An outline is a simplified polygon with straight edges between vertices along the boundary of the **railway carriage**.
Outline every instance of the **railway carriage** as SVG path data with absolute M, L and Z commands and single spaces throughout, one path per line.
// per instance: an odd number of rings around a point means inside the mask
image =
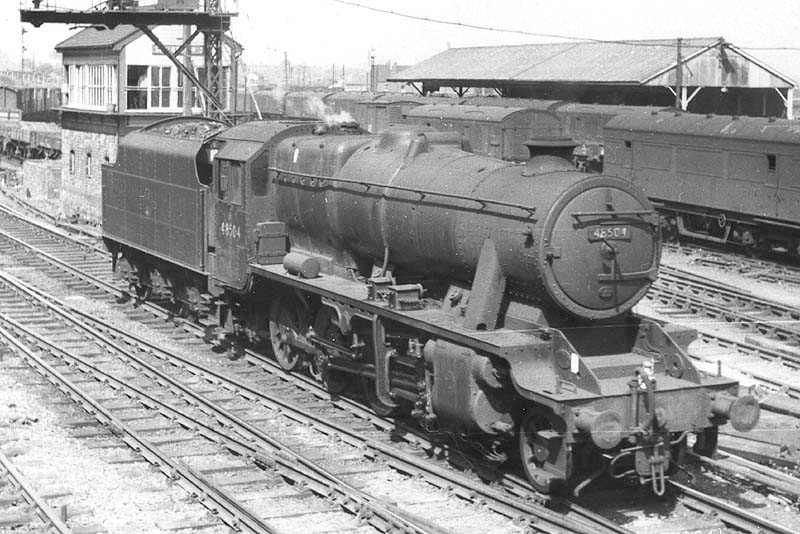
M 568 158 L 575 146 L 566 139 L 550 138 L 529 141 L 530 159 L 522 166 L 466 152 L 461 134 L 408 126 L 373 135 L 350 123 L 333 126 L 279 122 L 253 122 L 227 129 L 212 121 L 183 118 L 164 121 L 122 138 L 117 162 L 103 169 L 104 234 L 118 274 L 128 280 L 139 295 L 173 299 L 238 342 L 266 342 L 287 372 L 308 372 L 334 393 L 360 393 L 381 415 L 403 414 L 461 435 L 495 462 L 515 456 L 532 483 L 546 493 L 569 485 L 579 490 L 601 472 L 636 477 L 661 494 L 672 463 L 680 458 L 689 434 L 696 434 L 695 449 L 708 455 L 714 450 L 718 426 L 729 420 L 740 431 L 754 427 L 760 410 L 752 396 L 738 397 L 737 382 L 698 372 L 685 352 L 691 334 L 637 319 L 629 313 L 657 275 L 660 252 L 657 214 L 640 189 L 615 176 L 576 172 Z
M 605 129 L 607 171 L 627 179 L 643 189 L 663 212 L 662 226 L 667 239 L 674 240 L 681 236 L 696 238 L 715 243 L 740 245 L 755 253 L 778 248 L 800 256 L 800 181 L 797 170 L 800 163 L 800 123 L 783 119 L 664 113 L 620 115 L 609 122 Z
M 558 117 L 552 113 L 531 108 L 513 107 L 433 104 L 418 106 L 405 112 L 405 123 L 428 126 L 441 131 L 452 131 L 460 133 L 467 141 L 472 152 L 482 155 L 510 161 L 527 161 L 530 157 L 525 142 L 534 137 L 558 137 L 562 135 L 562 125 Z

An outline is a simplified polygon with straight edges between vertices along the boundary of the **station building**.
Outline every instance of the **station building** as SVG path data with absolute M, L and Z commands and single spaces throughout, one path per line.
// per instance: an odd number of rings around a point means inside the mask
M 459 95 L 477 92 L 490 92 L 500 96 L 560 100 L 587 103 L 669 107 L 679 103 L 679 108 L 695 113 L 784 117 L 793 118 L 794 81 L 748 53 L 721 38 L 681 39 L 679 70 L 677 40 L 653 40 L 582 42 L 509 46 L 486 46 L 448 49 L 391 77 L 389 81 L 409 84 L 423 94 L 439 91 L 452 91 Z

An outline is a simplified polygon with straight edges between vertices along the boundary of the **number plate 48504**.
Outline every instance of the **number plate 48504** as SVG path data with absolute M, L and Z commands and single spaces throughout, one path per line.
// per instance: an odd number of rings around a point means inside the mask
M 619 240 L 630 241 L 632 236 L 630 227 L 626 226 L 601 226 L 599 227 L 593 227 L 588 229 L 588 239 L 590 242 L 610 240 Z

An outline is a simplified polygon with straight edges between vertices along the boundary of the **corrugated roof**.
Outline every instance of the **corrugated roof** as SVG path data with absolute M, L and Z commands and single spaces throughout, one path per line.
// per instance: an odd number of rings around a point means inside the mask
M 452 48 L 394 75 L 389 81 L 417 82 L 422 81 L 499 81 L 525 83 L 554 81 L 561 82 L 615 84 L 639 84 L 670 68 L 674 68 L 676 61 L 676 44 L 674 40 L 646 40 L 642 41 L 608 42 L 589 42 Z M 687 60 L 725 42 L 723 38 L 696 38 L 682 40 L 682 57 Z
M 119 25 L 112 29 L 99 30 L 93 27 L 83 29 L 55 46 L 56 50 L 80 48 L 112 48 L 121 43 L 139 31 L 135 26 L 129 25 Z

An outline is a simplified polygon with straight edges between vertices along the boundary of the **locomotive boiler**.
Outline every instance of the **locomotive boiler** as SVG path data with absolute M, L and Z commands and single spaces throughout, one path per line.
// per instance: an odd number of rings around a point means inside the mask
M 174 298 L 194 313 L 215 313 L 220 327 L 239 340 L 268 341 L 279 364 L 291 372 L 308 371 L 333 393 L 360 392 L 377 413 L 413 416 L 426 427 L 438 426 L 461 435 L 495 462 L 514 458 L 537 488 L 545 492 L 571 485 L 579 489 L 603 471 L 618 477 L 635 476 L 661 494 L 670 467 L 694 433 L 694 449 L 707 454 L 714 450 L 718 426 L 729 420 L 740 431 L 754 427 L 760 409 L 752 396 L 739 397 L 736 382 L 698 372 L 685 352 L 692 334 L 635 318 L 630 309 L 642 298 L 657 274 L 660 252 L 659 219 L 640 188 L 613 176 L 575 172 L 568 158 L 575 146 L 563 138 L 534 139 L 528 145 L 532 157 L 521 165 L 468 153 L 458 133 L 399 127 L 374 136 L 353 125 L 334 126 L 269 122 L 249 123 L 228 129 L 190 124 L 193 119 L 175 119 L 123 139 L 117 163 L 104 169 L 105 239 L 116 258 L 117 270 L 142 294 Z M 179 248 L 164 233 L 191 220 L 197 228 Z M 120 219 L 148 222 L 147 231 L 118 224 Z M 167 207 L 183 205 L 184 216 L 178 218 Z M 147 212 L 140 207 L 159 190 Z M 176 200 L 192 196 L 194 204 Z

